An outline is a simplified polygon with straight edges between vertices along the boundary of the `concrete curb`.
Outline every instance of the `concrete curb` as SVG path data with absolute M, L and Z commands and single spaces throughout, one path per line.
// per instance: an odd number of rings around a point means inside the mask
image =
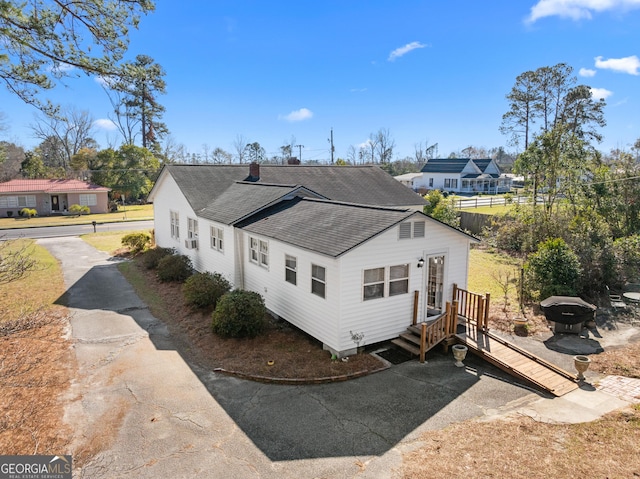
M 385 365 L 370 371 L 366 370 L 360 371 L 354 373 L 336 376 L 331 376 L 316 378 L 281 378 L 248 374 L 239 371 L 227 370 L 223 368 L 213 368 L 213 372 L 263 383 L 289 385 L 302 385 L 323 384 L 350 380 L 376 373 L 389 369 L 390 365 Z

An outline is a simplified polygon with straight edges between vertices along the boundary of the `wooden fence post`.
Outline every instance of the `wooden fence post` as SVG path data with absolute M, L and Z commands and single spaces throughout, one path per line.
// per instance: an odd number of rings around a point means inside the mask
M 453 287 L 452 290 L 453 292 L 452 297 L 452 301 L 456 300 L 457 298 L 457 289 L 458 291 L 457 283 L 453 283 Z
M 451 307 L 451 314 L 449 335 L 455 335 L 457 327 L 458 317 L 458 301 L 454 300 Z
M 478 302 L 476 316 L 476 328 L 477 330 L 481 330 L 483 328 L 484 324 L 484 298 L 480 297 Z
M 427 324 L 423 322 L 421 325 L 421 331 L 420 352 L 420 363 L 425 363 L 426 337 Z
M 416 326 L 417 322 L 418 312 L 418 307 L 419 291 L 415 290 L 417 291 L 414 291 L 413 312 L 412 325 Z
M 484 329 L 488 331 L 489 308 L 490 302 L 490 293 L 487 292 L 485 295 L 484 316 L 483 320 L 484 324 Z

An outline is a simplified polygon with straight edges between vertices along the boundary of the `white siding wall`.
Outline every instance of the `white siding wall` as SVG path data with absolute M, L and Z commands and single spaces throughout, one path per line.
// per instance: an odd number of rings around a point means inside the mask
M 466 286 L 469 240 L 448 228 L 426 218 L 426 237 L 399 240 L 397 227 L 390 230 L 374 238 L 341 258 L 340 343 L 338 350 L 346 350 L 354 347 L 350 332 L 365 334 L 363 343 L 370 344 L 396 337 L 412 323 L 414 290 L 419 290 L 419 306 L 418 321 L 424 320 L 426 273 L 426 263 L 424 268 L 417 268 L 418 260 L 432 254 L 445 254 L 444 301 L 450 300 L 452 292 L 452 285 L 455 281 L 461 288 Z M 394 266 L 409 263 L 409 293 L 400 295 L 363 301 L 363 273 L 365 269 Z
M 214 273 L 219 273 L 225 277 L 232 285 L 235 285 L 234 250 L 235 246 L 234 241 L 234 227 L 212 222 L 203 218 L 199 218 L 199 249 L 197 253 L 199 260 L 199 271 L 208 271 Z M 210 226 L 223 229 L 223 251 L 221 252 L 216 249 L 211 248 Z
M 457 191 L 461 189 L 461 175 L 457 173 L 432 173 L 424 172 L 422 178 L 416 180 L 416 187 L 422 187 L 428 189 L 436 189 L 450 191 Z M 448 187 L 444 187 L 444 182 L 445 178 L 453 179 L 457 179 L 458 183 L 456 188 Z M 433 186 L 429 186 L 429 178 L 433 178 Z
M 259 293 L 265 298 L 267 308 L 328 346 L 337 350 L 338 342 L 338 327 L 340 286 L 339 261 L 328 257 L 290 246 L 268 238 L 258 237 L 258 239 L 267 240 L 269 245 L 269 269 L 265 268 L 249 261 L 249 234 L 243 232 L 244 256 L 244 288 Z M 312 263 L 326 268 L 326 295 L 324 299 L 311 293 L 311 267 Z M 285 254 L 297 257 L 297 284 L 293 285 L 285 281 Z
M 210 237 L 209 228 L 212 223 L 197 216 L 171 176 L 166 174 L 161 180 L 160 184 L 156 186 L 157 193 L 154 198 L 154 222 L 155 238 L 157 246 L 175 248 L 178 253 L 190 256 L 194 269 L 201 272 L 205 271 L 218 272 L 224 275 L 229 281 L 233 282 L 233 249 L 232 232 L 229 227 L 225 227 L 225 241 L 229 237 L 225 249 L 224 255 L 210 248 Z M 198 219 L 198 250 L 185 248 L 185 241 L 188 237 L 188 218 Z M 175 211 L 179 213 L 179 224 L 180 236 L 179 240 L 171 236 L 171 230 L 170 211 Z
M 154 231 L 156 243 L 159 247 L 174 248 L 182 254 L 188 254 L 183 242 L 187 237 L 187 217 L 196 218 L 195 214 L 184 196 L 173 179 L 170 175 L 165 175 L 162 179 L 160 184 L 156 186 L 159 194 L 155 196 L 153 205 L 154 211 Z M 171 237 L 171 232 L 170 211 L 175 211 L 179 213 L 180 229 L 180 236 L 179 240 Z

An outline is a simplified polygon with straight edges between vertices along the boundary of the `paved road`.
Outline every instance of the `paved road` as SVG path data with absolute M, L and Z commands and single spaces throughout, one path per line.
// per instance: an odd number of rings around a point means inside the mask
M 395 478 L 404 453 L 418 446 L 421 434 L 467 418 L 500 414 L 541 398 L 489 366 L 469 357 L 466 368 L 456 368 L 452 357 L 434 353 L 426 364 L 411 361 L 374 375 L 342 383 L 308 386 L 266 385 L 219 375 L 187 363 L 165 326 L 153 316 L 118 271 L 114 261 L 76 237 L 39 240 L 61 261 L 67 293 L 59 301 L 71 307 L 71 333 L 80 373 L 69 394 L 70 405 L 64 418 L 74 429 L 72 452 L 77 464 L 87 455 L 89 459 L 73 477 L 108 478 L 333 478 Z
M 62 226 L 40 227 L 12 229 L 0 229 L 0 240 L 7 240 L 21 238 L 32 238 L 36 239 L 69 236 L 77 236 L 94 232 L 94 226 L 90 225 L 74 225 Z M 120 231 L 153 229 L 153 220 L 149 221 L 137 221 L 109 223 L 98 223 L 95 228 L 96 232 Z

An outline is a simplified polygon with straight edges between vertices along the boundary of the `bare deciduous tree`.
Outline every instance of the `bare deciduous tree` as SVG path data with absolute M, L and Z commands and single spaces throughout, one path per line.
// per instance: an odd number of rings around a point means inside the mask
M 3 238 L 0 238 L 0 284 L 6 284 L 17 280 L 23 277 L 35 268 L 37 264 L 36 260 L 32 256 L 33 252 L 28 242 L 26 243 L 4 241 Z
M 92 137 L 93 131 L 93 119 L 88 111 L 80 111 L 73 107 L 68 107 L 53 115 L 35 114 L 35 123 L 29 125 L 35 137 L 39 139 L 47 146 L 53 148 L 51 161 L 57 163 L 45 165 L 69 169 L 72 157 L 83 148 L 95 146 L 95 141 Z
M 248 140 L 242 135 L 238 134 L 233 142 L 233 148 L 236 154 L 236 158 L 241 165 L 244 161 L 246 154 L 246 148 L 248 144 Z

